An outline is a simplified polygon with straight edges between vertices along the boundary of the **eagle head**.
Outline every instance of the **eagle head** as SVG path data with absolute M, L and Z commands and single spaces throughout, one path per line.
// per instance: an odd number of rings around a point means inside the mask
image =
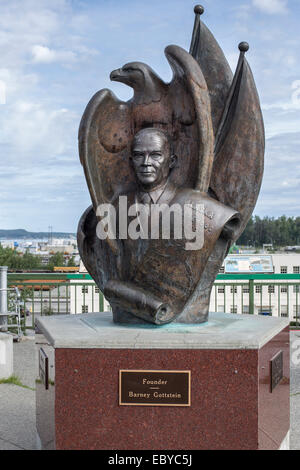
M 126 64 L 122 67 L 111 72 L 110 79 L 113 81 L 121 82 L 133 88 L 134 92 L 134 101 L 138 104 L 148 104 L 154 101 L 159 101 L 161 98 L 162 92 L 166 85 L 152 69 L 151 67 L 146 64 L 139 62 L 132 62 Z

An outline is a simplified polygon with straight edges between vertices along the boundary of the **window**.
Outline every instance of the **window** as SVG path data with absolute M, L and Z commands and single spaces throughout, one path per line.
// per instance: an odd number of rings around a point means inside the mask
M 221 286 L 223 287 L 218 287 L 218 293 L 223 293 L 224 295 L 225 291 L 225 286 Z
M 244 314 L 249 314 L 249 305 L 243 305 L 242 312 Z
M 287 266 L 281 266 L 280 269 L 281 274 L 287 274 Z
M 249 287 L 247 284 L 246 286 L 242 286 L 242 293 L 249 293 Z
M 300 266 L 293 266 L 293 273 L 296 274 L 300 274 Z
M 235 286 L 231 286 L 230 291 L 232 293 L 238 294 L 237 293 L 237 287 Z
M 88 287 L 86 286 L 82 286 L 82 293 L 84 294 L 88 294 Z
M 230 310 L 232 314 L 237 314 L 237 306 L 231 306 L 231 309 Z
M 268 288 L 268 293 L 270 294 L 274 294 L 275 292 L 275 286 L 273 285 L 269 285 Z
M 299 293 L 300 291 L 300 285 L 293 285 L 293 293 Z
M 256 285 L 255 288 L 255 292 L 258 293 L 262 293 L 262 286 L 260 285 Z
M 280 308 L 280 313 L 281 317 L 288 317 L 288 306 L 286 305 L 281 305 Z
M 95 287 L 95 293 L 99 293 L 99 287 Z
M 218 312 L 220 313 L 224 313 L 225 311 L 225 306 L 223 305 L 218 305 Z
M 294 305 L 293 308 L 293 312 L 294 318 L 300 317 L 300 305 Z
M 88 313 L 88 306 L 86 305 L 82 305 L 82 313 Z
M 281 286 L 281 290 L 280 288 L 281 293 L 287 293 L 288 291 L 288 287 L 286 286 Z

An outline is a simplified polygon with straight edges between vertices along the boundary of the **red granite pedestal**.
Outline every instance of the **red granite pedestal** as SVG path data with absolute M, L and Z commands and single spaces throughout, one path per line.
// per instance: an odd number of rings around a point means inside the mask
M 71 316 L 42 319 L 38 325 L 46 340 L 43 347 L 50 358 L 53 352 L 53 379 L 46 391 L 43 383 L 39 383 L 37 390 L 37 427 L 43 448 L 69 449 L 154 450 L 231 449 L 279 449 L 287 439 L 289 428 L 289 330 L 285 320 L 256 318 L 247 316 L 225 315 L 219 323 L 217 313 L 210 326 L 182 325 L 160 329 L 137 329 L 112 325 L 107 315 L 100 320 L 110 323 L 105 329 L 101 321 L 95 329 L 99 317 L 92 316 L 88 327 L 85 321 L 86 316 Z M 121 369 L 132 370 L 191 370 L 191 405 L 187 407 L 163 406 L 119 406 L 119 373 Z M 283 351 L 283 378 L 271 393 L 270 387 L 270 361 L 279 351 Z M 249 334 L 249 323 L 253 319 L 257 324 L 257 341 L 253 338 L 255 327 Z M 63 338 L 65 330 L 67 338 Z

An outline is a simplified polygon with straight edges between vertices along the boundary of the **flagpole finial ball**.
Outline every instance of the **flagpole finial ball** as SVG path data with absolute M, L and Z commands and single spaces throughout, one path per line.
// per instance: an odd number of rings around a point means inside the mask
M 201 5 L 196 5 L 194 8 L 195 15 L 196 14 L 202 15 L 204 12 L 204 7 Z
M 239 46 L 238 45 L 240 51 L 243 52 L 247 52 L 249 49 L 249 45 L 248 43 L 243 41 L 243 42 L 240 43 Z

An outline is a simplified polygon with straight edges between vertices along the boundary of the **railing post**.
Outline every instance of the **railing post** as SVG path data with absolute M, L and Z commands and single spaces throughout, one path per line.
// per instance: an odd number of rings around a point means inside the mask
M 253 279 L 250 279 L 249 282 L 249 314 L 254 314 L 254 283 Z
M 0 329 L 3 331 L 8 331 L 7 327 L 2 327 L 2 325 L 6 325 L 8 321 L 8 316 L 2 316 L 2 315 L 7 313 L 7 273 L 8 267 L 6 266 L 0 266 L 0 314 L 2 314 L 0 317 Z

